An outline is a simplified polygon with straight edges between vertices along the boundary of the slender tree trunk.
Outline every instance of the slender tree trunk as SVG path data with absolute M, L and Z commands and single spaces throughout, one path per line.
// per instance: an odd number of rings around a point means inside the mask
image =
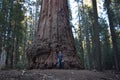
M 10 49 L 10 46 L 9 48 L 10 44 L 9 45 L 10 37 L 10 33 L 11 31 L 9 23 L 8 25 L 9 27 L 8 28 L 7 41 L 7 50 L 6 48 L 7 53 L 6 64 L 7 67 L 9 64 L 9 55 L 10 51 L 9 53 Z
M 71 26 L 70 28 L 69 22 L 68 5 L 67 0 L 42 0 L 42 3 L 39 26 L 37 32 L 35 40 L 33 44 L 28 48 L 27 52 L 28 62 L 28 66 L 30 69 L 33 68 L 56 68 L 57 60 L 58 51 L 62 51 L 64 63 L 64 68 L 83 68 L 83 67 L 80 60 L 76 55 L 76 51 L 74 43 L 74 39 L 72 33 Z
M 89 30 L 88 26 L 89 26 L 87 23 L 86 17 L 85 19 L 85 30 L 86 42 L 86 48 L 87 52 L 86 50 L 87 55 L 88 65 L 88 69 L 92 69 L 91 64 L 91 59 L 90 46 L 89 34 Z
M 5 69 L 6 65 L 6 63 L 7 53 L 6 48 L 3 47 L 2 52 L 0 56 L 0 69 Z
M 95 62 L 96 64 L 95 55 L 95 47 L 93 46 L 95 41 L 94 38 L 93 27 L 94 25 L 92 20 L 92 24 L 90 29 L 91 37 L 91 43 L 92 41 L 91 46 L 92 44 L 91 49 L 91 56 L 92 56 L 91 61 L 92 63 L 91 62 L 92 69 L 95 69 Z
M 91 69 L 91 57 L 90 50 L 90 46 L 89 33 L 89 27 L 88 29 L 89 26 L 87 20 L 86 14 L 84 10 L 84 6 L 83 3 L 84 5 L 83 0 L 82 1 L 82 14 L 83 22 L 83 26 L 86 28 L 84 28 L 86 40 L 86 47 L 87 61 L 88 69 Z
M 16 47 L 15 50 L 15 57 L 14 55 L 15 59 L 14 57 L 15 61 L 14 60 L 15 68 L 19 60 L 19 45 L 18 41 L 19 43 L 19 39 L 20 38 L 16 37 L 16 41 L 15 46 Z
M 101 70 L 102 69 L 101 62 L 101 49 L 99 35 L 99 31 L 98 18 L 97 7 L 96 0 L 92 0 L 93 9 L 94 13 L 94 24 L 93 29 L 94 37 L 94 41 L 95 41 L 93 46 L 94 46 L 96 57 L 96 68 L 97 70 Z
M 119 56 L 118 53 L 117 38 L 115 33 L 115 29 L 113 23 L 113 18 L 111 14 L 112 12 L 113 14 L 113 12 L 110 7 L 111 1 L 112 0 L 106 0 L 106 5 L 107 11 L 109 22 L 111 34 L 113 47 L 113 51 L 114 55 L 115 63 L 116 70 L 120 70 L 120 66 L 118 65 L 120 65 L 118 57 Z
M 84 16 L 83 15 L 82 13 L 80 16 L 80 5 L 78 1 L 78 13 L 79 25 L 79 29 L 78 34 L 79 40 L 80 52 L 82 56 L 81 55 L 81 60 L 84 66 L 84 52 L 83 45 L 82 40 L 83 42 L 82 35 L 82 28 L 81 30 L 82 26 L 80 26 L 80 20 L 81 22 L 80 17 Z

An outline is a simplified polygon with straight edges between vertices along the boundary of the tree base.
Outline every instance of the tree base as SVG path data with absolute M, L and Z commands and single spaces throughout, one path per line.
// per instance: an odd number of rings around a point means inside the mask
M 83 69 L 83 67 L 80 60 L 78 56 L 74 53 L 72 53 L 76 51 L 70 50 L 68 50 L 67 45 L 65 49 L 65 45 L 61 46 L 60 46 L 57 44 L 53 46 L 53 44 L 49 45 L 44 43 L 45 44 L 40 44 L 43 46 L 38 45 L 40 46 L 34 44 L 27 50 L 28 64 L 28 68 L 31 69 L 51 69 L 55 68 L 54 69 L 58 68 L 57 63 L 58 65 L 58 58 L 57 60 L 58 51 L 58 47 L 60 47 L 62 51 L 63 59 L 63 66 L 64 64 L 63 68 L 66 69 Z

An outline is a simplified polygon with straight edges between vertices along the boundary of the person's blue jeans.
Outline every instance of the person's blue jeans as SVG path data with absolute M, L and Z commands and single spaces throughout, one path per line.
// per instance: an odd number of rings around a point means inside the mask
M 59 67 L 60 69 L 64 67 L 63 66 L 62 60 L 59 60 Z

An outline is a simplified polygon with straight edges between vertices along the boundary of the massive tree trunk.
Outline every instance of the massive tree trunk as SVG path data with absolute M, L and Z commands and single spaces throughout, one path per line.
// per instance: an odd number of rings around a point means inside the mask
M 64 68 L 69 68 L 67 69 L 74 68 L 83 68 L 81 64 L 81 63 L 80 59 L 76 56 L 76 51 L 74 43 L 74 39 L 72 33 L 70 25 L 69 27 L 69 22 L 68 5 L 67 0 L 42 0 L 42 4 L 40 18 L 37 33 L 36 32 L 36 37 L 32 45 L 28 48 L 27 52 L 28 62 L 28 68 L 32 69 L 33 68 L 40 68 L 38 69 L 45 68 L 56 68 L 57 60 L 57 55 L 59 50 L 61 50 L 63 54 L 64 66 Z

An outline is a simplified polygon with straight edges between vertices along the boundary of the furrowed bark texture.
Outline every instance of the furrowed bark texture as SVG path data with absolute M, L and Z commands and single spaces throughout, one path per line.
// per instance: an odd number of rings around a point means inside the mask
M 41 11 L 38 28 L 36 35 L 35 41 L 33 43 L 28 49 L 27 51 L 28 63 L 28 68 L 33 69 L 52 68 L 56 68 L 57 66 L 57 56 L 59 51 L 61 50 L 63 55 L 64 64 L 64 68 L 67 69 L 75 68 L 79 69 L 83 68 L 83 67 L 80 60 L 76 55 L 76 51 L 74 43 L 74 40 L 71 28 L 69 25 L 69 18 L 68 7 L 67 0 L 43 0 L 42 3 Z

